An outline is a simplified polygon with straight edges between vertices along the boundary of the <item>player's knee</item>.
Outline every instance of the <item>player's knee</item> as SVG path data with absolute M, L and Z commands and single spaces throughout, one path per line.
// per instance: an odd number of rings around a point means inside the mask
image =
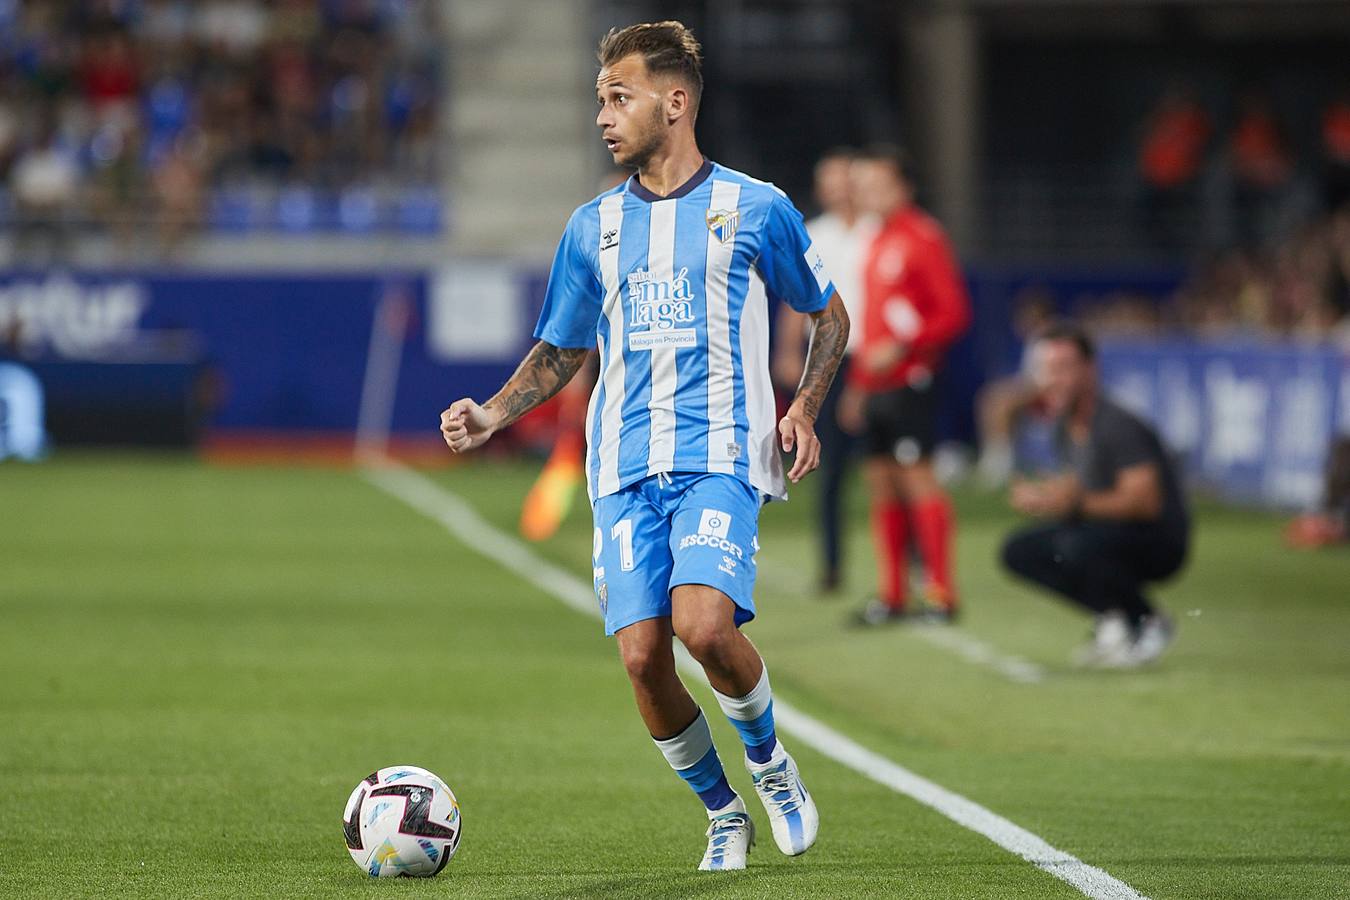
M 702 619 L 683 624 L 678 634 L 681 641 L 692 656 L 702 664 L 716 663 L 729 655 L 736 633 L 734 627 L 730 627 L 721 621 L 713 619 Z
M 1096 552 L 1091 542 L 1077 530 L 1063 529 L 1054 535 L 1051 545 L 1052 559 L 1060 568 L 1076 571 L 1090 571 L 1095 568 L 1104 565 L 1106 561 Z
M 1015 532 L 1006 539 L 1002 545 L 1000 554 L 1002 563 L 1008 570 L 1021 575 L 1026 575 L 1034 566 L 1035 559 L 1040 555 L 1042 543 L 1026 532 Z
M 631 641 L 621 644 L 621 658 L 626 671 L 631 681 L 637 684 L 648 684 L 658 681 L 674 666 L 669 652 L 661 649 L 651 643 L 636 641 Z
M 870 493 L 875 502 L 890 502 L 901 498 L 894 469 L 894 464 L 887 458 L 869 460 L 866 466 L 866 479 Z

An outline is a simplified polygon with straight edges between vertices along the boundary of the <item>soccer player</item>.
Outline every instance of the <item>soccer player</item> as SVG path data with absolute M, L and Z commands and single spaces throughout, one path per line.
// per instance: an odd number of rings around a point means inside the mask
M 745 805 L 728 784 L 706 719 L 676 674 L 672 633 L 703 667 L 722 709 L 742 737 L 747 767 L 780 851 L 795 856 L 812 847 L 818 828 L 817 808 L 775 731 L 770 683 L 763 659 L 738 628 L 754 617 L 758 509 L 817 466 L 820 446 L 812 428 L 848 340 L 848 317 L 791 201 L 776 188 L 703 158 L 693 131 L 702 91 L 700 47 L 690 32 L 676 21 L 612 30 L 600 43 L 596 122 L 615 163 L 638 170 L 628 181 L 576 210 L 565 229 L 551 272 L 533 349 L 500 391 L 483 404 L 460 398 L 442 413 L 442 433 L 452 452 L 468 452 L 558 391 L 576 373 L 592 343 L 598 346 L 601 370 L 588 415 L 587 475 L 594 516 L 594 583 L 607 634 L 615 635 L 643 719 L 662 755 L 705 804 L 710 822 L 701 870 L 744 868 L 754 829 Z M 797 395 L 777 424 L 768 364 L 768 298 L 771 294 L 814 318 L 814 335 Z M 796 454 L 785 480 L 780 450 Z
M 815 196 L 823 212 L 805 223 L 807 230 L 833 278 L 852 320 L 860 319 L 863 299 L 862 278 L 864 260 L 876 229 L 875 218 L 858 213 L 851 183 L 851 170 L 855 152 L 847 148 L 836 148 L 823 155 L 814 169 Z M 817 501 L 822 555 L 821 590 L 827 593 L 837 590 L 841 581 L 842 546 L 843 530 L 841 526 L 845 479 L 856 438 L 840 426 L 837 406 L 844 389 L 851 356 L 861 338 L 861 329 L 853 330 L 838 375 L 822 407 L 815 427 L 821 442 L 821 482 Z M 775 382 L 794 389 L 799 384 L 805 363 L 809 318 L 783 304 L 778 315 L 773 364 Z
M 1096 615 L 1093 641 L 1077 654 L 1079 664 L 1114 668 L 1138 666 L 1155 660 L 1173 640 L 1172 620 L 1157 611 L 1142 591 L 1144 583 L 1168 578 L 1180 569 L 1188 552 L 1190 520 L 1180 482 L 1160 439 L 1148 425 L 1100 393 L 1093 345 L 1087 334 L 1075 325 L 1060 322 L 1044 330 L 1033 344 L 1033 370 L 1046 408 L 1058 419 L 1057 440 L 1064 464 L 1062 474 L 1038 481 L 1017 481 L 1012 485 L 1011 502 L 1016 510 L 1046 521 L 1014 533 L 1003 546 L 1003 562 L 1016 574 L 1068 598 Z
M 930 463 L 935 444 L 936 382 L 945 351 L 970 326 L 970 305 L 952 250 L 940 225 L 915 205 L 906 158 L 897 148 L 875 147 L 861 153 L 853 165 L 860 207 L 883 220 L 867 256 L 861 345 L 849 373 L 851 395 L 844 408 L 862 407 L 866 460 L 864 468 L 872 500 L 872 522 L 878 560 L 879 596 L 858 613 L 859 624 L 880 625 L 907 614 L 907 556 L 911 521 L 927 578 L 926 594 L 940 620 L 951 621 L 957 612 L 957 597 L 951 573 L 952 509 Z

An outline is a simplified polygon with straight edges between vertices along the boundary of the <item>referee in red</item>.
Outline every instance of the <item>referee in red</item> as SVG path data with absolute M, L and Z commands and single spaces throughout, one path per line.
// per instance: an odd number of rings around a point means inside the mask
M 911 528 L 926 572 L 926 595 L 932 615 L 950 622 L 957 612 L 957 594 L 952 578 L 953 515 L 950 502 L 935 475 L 931 460 L 936 441 L 937 382 L 945 351 L 968 329 L 971 319 L 970 302 L 950 244 L 941 226 L 913 202 L 913 189 L 906 157 L 899 148 L 877 147 L 861 152 L 854 164 L 855 188 L 865 211 L 876 215 L 882 223 L 865 260 L 862 342 L 850 371 L 851 419 L 862 431 L 879 573 L 879 594 L 858 614 L 861 624 L 878 625 L 906 616 L 908 609 L 906 562 Z

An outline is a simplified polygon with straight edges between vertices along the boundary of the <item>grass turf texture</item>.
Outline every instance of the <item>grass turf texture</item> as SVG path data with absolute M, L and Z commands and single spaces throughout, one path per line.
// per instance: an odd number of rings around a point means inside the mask
M 821 840 L 809 855 L 789 861 L 774 850 L 762 812 L 750 800 L 762 833 L 748 873 L 718 876 L 693 872 L 703 847 L 701 808 L 649 744 L 612 647 L 597 625 L 456 544 L 443 530 L 347 471 L 211 468 L 173 457 L 76 456 L 37 466 L 0 465 L 0 773 L 0 894 L 16 896 L 226 896 L 1075 897 L 1075 890 L 938 815 L 802 748 L 794 751 L 823 812 Z M 1041 684 L 1017 684 L 901 629 L 862 634 L 842 628 L 846 605 L 814 596 L 809 503 L 774 504 L 763 514 L 759 620 L 746 628 L 767 656 L 777 692 L 877 751 L 989 807 L 1152 897 L 1338 897 L 1350 881 L 1350 714 L 1346 553 L 1291 554 L 1279 548 L 1274 518 L 1205 508 L 1192 570 L 1161 596 L 1181 621 L 1179 644 L 1156 671 L 1076 673 L 1062 663 L 1085 630 L 1084 618 L 1008 581 L 993 564 L 998 539 L 1013 522 L 993 500 L 961 495 L 959 569 L 968 614 L 960 628 L 1048 668 Z M 435 881 L 369 880 L 347 859 L 338 822 L 348 791 L 372 768 L 399 763 L 424 765 L 450 781 L 463 806 L 466 832 L 457 859 Z M 480 462 L 434 476 L 510 530 L 534 467 Z M 589 578 L 590 526 L 583 505 L 540 553 Z M 868 588 L 870 568 L 860 497 L 855 496 L 849 575 L 855 595 Z M 734 733 L 700 690 L 734 787 L 749 794 Z

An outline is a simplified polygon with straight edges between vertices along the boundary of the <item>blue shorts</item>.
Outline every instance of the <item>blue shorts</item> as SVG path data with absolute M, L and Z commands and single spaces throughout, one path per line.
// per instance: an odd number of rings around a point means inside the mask
M 640 620 L 671 616 L 671 590 L 681 584 L 707 585 L 724 592 L 735 605 L 735 621 L 738 626 L 754 618 L 753 593 L 760 495 L 754 488 L 729 474 L 675 473 L 651 476 L 594 502 L 594 586 L 608 636 Z

